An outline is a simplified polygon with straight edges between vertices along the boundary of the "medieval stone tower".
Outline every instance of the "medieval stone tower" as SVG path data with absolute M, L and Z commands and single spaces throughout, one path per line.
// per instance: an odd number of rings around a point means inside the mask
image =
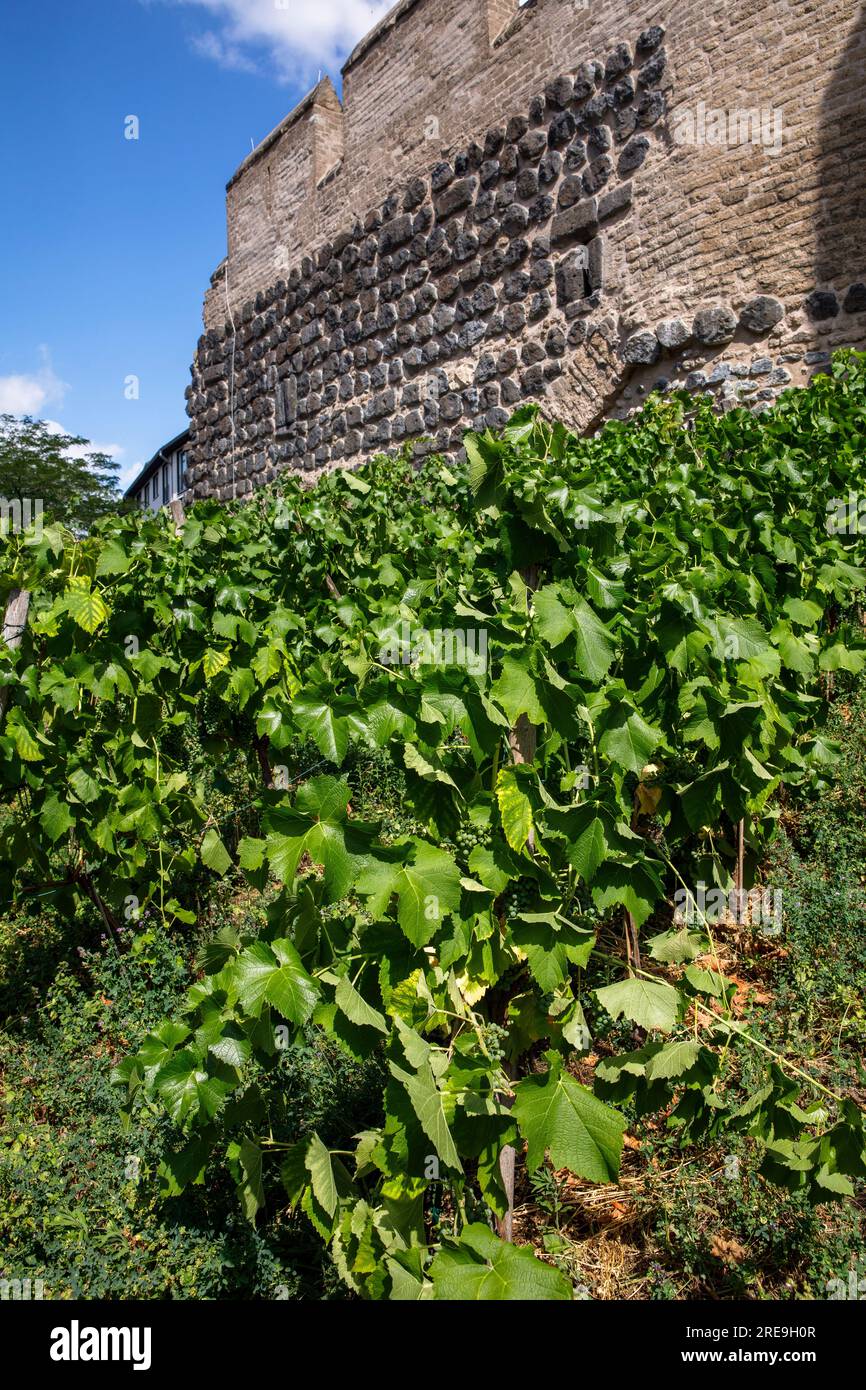
M 458 449 L 465 429 L 501 425 L 520 401 L 536 400 L 580 431 L 633 410 L 649 390 L 684 386 L 759 409 L 788 384 L 803 384 L 839 344 L 866 347 L 866 10 L 855 0 L 665 0 L 401 0 L 351 54 L 343 70 L 342 104 L 327 78 L 243 162 L 228 184 L 228 255 L 212 276 L 188 395 L 193 495 L 243 496 L 284 468 L 316 474 L 410 440 L 416 453 Z

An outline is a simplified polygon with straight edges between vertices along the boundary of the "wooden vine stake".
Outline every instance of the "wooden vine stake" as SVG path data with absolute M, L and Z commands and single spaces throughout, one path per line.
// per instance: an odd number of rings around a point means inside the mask
M 744 834 L 745 822 L 742 817 L 737 824 L 737 840 L 736 845 L 737 855 L 735 885 L 736 893 L 736 908 L 735 919 L 738 924 L 742 924 L 744 917 Z
M 30 591 L 13 589 L 10 594 L 6 609 L 3 628 L 3 641 L 9 649 L 14 650 L 20 646 L 27 623 L 30 603 Z M 9 702 L 11 687 L 5 686 L 0 689 L 0 728 L 4 721 Z

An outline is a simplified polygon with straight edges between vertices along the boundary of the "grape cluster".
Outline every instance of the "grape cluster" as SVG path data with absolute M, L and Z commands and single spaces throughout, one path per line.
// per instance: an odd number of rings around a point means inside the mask
M 468 821 L 461 824 L 454 837 L 455 853 L 460 862 L 466 864 L 473 849 L 477 846 L 487 844 L 489 840 L 489 829 Z
M 222 736 L 227 716 L 229 712 L 217 693 L 210 688 L 206 688 L 199 696 L 197 711 L 198 726 L 202 737 L 208 739 L 218 738 Z
M 535 894 L 531 885 L 522 880 L 510 885 L 503 896 L 502 907 L 506 920 L 511 921 L 521 914 L 532 910 L 535 904 Z
M 481 1034 L 483 1047 L 492 1062 L 497 1064 L 502 1062 L 505 1056 L 505 1045 L 509 1035 L 507 1029 L 492 1022 L 487 1022 L 481 1025 Z

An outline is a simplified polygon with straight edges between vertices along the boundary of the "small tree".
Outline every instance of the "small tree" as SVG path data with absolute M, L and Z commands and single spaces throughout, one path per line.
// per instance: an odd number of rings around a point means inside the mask
M 41 502 L 45 516 L 64 523 L 75 532 L 85 532 L 103 515 L 118 510 L 122 501 L 117 481 L 119 465 L 107 455 L 97 451 L 73 454 L 69 451 L 89 443 L 85 439 L 53 431 L 45 422 L 3 414 L 0 418 L 0 499 L 30 499 L 31 503 Z

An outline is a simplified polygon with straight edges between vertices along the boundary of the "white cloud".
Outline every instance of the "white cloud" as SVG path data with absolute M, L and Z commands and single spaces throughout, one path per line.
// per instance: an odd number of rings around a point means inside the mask
M 67 456 L 72 459 L 82 459 L 94 453 L 104 454 L 118 460 L 125 452 L 124 447 L 116 443 L 101 443 L 97 441 L 88 441 L 84 444 L 71 446 L 65 451 Z M 74 431 L 68 430 L 58 422 L 53 420 L 45 420 L 44 423 L 49 432 L 56 435 L 65 435 L 74 434 Z
M 0 412 L 20 416 L 26 415 L 39 416 L 45 405 L 62 403 L 69 386 L 54 373 L 47 347 L 43 346 L 39 349 L 42 365 L 37 373 L 0 376 Z
M 138 460 L 121 470 L 118 479 L 120 489 L 125 492 L 137 476 L 144 464 L 144 460 Z
M 377 23 L 392 7 L 394 0 L 162 0 L 166 3 L 203 8 L 209 18 L 209 26 L 192 41 L 198 52 L 226 67 L 244 71 L 256 70 L 255 58 L 265 56 L 266 64 L 282 81 L 314 82 L 318 68 L 336 71 L 355 43 Z
M 213 31 L 209 30 L 192 38 L 192 46 L 201 56 L 212 60 L 225 69 L 255 74 L 258 70 L 257 64 L 237 47 L 226 43 Z

